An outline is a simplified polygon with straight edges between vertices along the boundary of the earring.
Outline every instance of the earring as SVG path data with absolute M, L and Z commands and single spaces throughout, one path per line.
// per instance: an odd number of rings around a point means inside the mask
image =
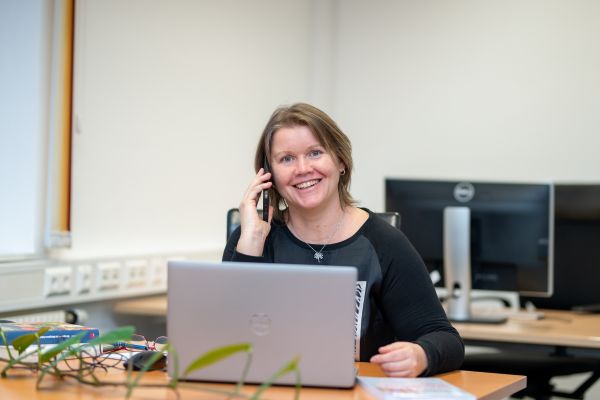
M 345 175 L 346 171 L 345 169 L 344 169 L 340 171 L 340 175 Z

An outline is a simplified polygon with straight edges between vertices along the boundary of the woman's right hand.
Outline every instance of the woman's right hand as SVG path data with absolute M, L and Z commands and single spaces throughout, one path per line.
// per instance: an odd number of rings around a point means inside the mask
M 241 226 L 241 234 L 236 247 L 236 251 L 243 254 L 253 256 L 261 256 L 263 252 L 264 243 L 270 231 L 270 224 L 273 212 L 273 207 L 269 205 L 269 216 L 268 221 L 263 221 L 257 210 L 257 204 L 263 190 L 269 189 L 272 185 L 271 178 L 271 173 L 267 172 L 265 173 L 262 167 L 256 175 L 246 191 L 239 206 Z

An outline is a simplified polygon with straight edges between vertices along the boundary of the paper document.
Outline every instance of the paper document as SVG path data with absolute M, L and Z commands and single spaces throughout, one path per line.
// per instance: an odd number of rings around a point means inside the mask
M 420 399 L 431 400 L 436 399 L 459 400 L 476 400 L 475 396 L 465 391 L 438 378 L 397 378 L 375 377 L 357 377 L 358 381 L 360 385 L 373 395 L 382 400 L 401 399 Z

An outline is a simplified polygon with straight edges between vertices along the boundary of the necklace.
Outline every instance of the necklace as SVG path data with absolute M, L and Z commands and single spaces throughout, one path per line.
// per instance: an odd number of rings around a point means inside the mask
M 343 220 L 344 214 L 342 214 L 342 216 L 339 220 L 334 231 L 329 237 L 319 251 L 315 250 L 309 243 L 303 240 L 297 232 L 293 231 L 299 239 L 311 249 L 314 253 L 313 258 L 318 262 L 320 263 L 323 259 L 324 257 L 323 252 L 324 248 L 328 245 L 331 239 L 336 235 L 339 230 L 340 227 Z M 289 229 L 290 225 L 288 225 Z

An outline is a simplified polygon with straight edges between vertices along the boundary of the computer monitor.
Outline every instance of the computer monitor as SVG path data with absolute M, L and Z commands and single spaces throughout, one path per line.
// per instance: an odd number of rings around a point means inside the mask
M 469 287 L 462 283 L 464 289 L 515 291 L 527 296 L 550 296 L 553 288 L 553 254 L 552 250 L 553 230 L 553 189 L 550 183 L 514 183 L 392 179 L 385 179 L 385 210 L 399 212 L 402 219 L 402 230 L 420 254 L 430 272 L 436 271 L 442 276 L 441 285 L 448 284 L 444 278 L 444 210 L 450 207 L 460 207 L 468 210 L 469 249 L 471 282 Z
M 540 308 L 560 309 L 585 308 L 591 305 L 590 310 L 600 311 L 600 195 L 600 183 L 558 183 L 554 185 L 555 194 L 554 209 L 554 290 L 552 296 L 548 298 L 523 297 L 522 301 L 530 301 Z

